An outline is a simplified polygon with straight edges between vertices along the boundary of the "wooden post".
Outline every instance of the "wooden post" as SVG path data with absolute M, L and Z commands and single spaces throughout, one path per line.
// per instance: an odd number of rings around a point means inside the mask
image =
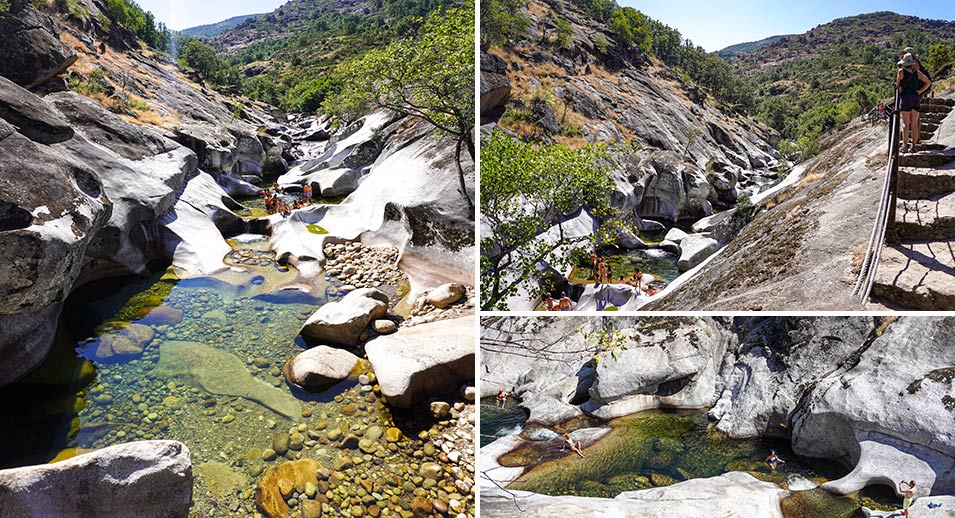
M 898 89 L 896 89 L 892 123 L 890 125 L 891 134 L 889 140 L 889 158 L 891 166 L 889 172 L 890 176 L 889 187 L 890 198 L 889 202 L 887 220 L 887 237 L 892 237 L 896 222 L 896 209 L 898 193 L 898 184 L 899 152 L 901 136 L 901 116 L 899 111 L 901 106 L 901 102 Z

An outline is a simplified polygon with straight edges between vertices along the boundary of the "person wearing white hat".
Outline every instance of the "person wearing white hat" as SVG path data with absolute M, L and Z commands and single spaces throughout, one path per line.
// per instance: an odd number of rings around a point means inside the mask
M 932 81 L 919 69 L 919 65 L 912 53 L 906 53 L 898 63 L 900 67 L 897 77 L 897 86 L 900 90 L 901 102 L 900 110 L 903 124 L 901 153 L 916 152 L 920 137 L 920 96 L 931 87 Z M 907 137 L 911 137 L 911 147 L 907 142 Z

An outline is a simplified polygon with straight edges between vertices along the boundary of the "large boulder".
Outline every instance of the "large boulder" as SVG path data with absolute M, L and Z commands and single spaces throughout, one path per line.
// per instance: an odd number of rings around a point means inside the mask
M 466 288 L 462 284 L 454 283 L 448 283 L 437 287 L 429 291 L 425 298 L 426 302 L 439 309 L 443 309 L 459 301 L 465 297 L 466 293 Z
M 694 479 L 669 486 L 621 493 L 615 498 L 602 498 L 571 496 L 553 496 L 507 490 L 492 486 L 482 487 L 481 496 L 482 512 L 497 518 L 541 518 L 557 516 L 573 516 L 577 518 L 599 518 L 612 516 L 619 518 L 662 518 L 704 516 L 783 518 L 779 503 L 788 493 L 775 484 L 761 481 L 746 473 L 731 472 L 718 477 Z M 515 505 L 516 498 L 520 506 Z
M 861 348 L 863 353 L 849 357 L 851 368 L 828 376 L 818 381 L 811 393 L 804 397 L 793 417 L 792 440 L 794 453 L 812 457 L 844 459 L 858 469 L 842 480 L 835 481 L 829 486 L 842 492 L 850 492 L 870 484 L 894 485 L 895 481 L 915 479 L 922 488 L 934 494 L 955 492 L 955 480 L 951 476 L 955 463 L 955 428 L 951 424 L 955 416 L 955 363 L 955 350 L 950 345 L 955 339 L 955 320 L 949 318 L 903 317 L 891 323 L 883 322 L 884 332 L 875 329 Z
M 0 518 L 56 517 L 61 518 L 90 518 L 108 516 L 134 516 L 144 518 L 167 518 L 188 516 L 192 502 L 192 485 L 193 479 L 189 450 L 184 444 L 175 441 L 158 440 L 129 443 L 113 446 L 52 464 L 11 469 L 0 471 Z
M 680 220 L 695 219 L 712 214 L 712 206 L 708 200 L 712 190 L 703 171 L 691 164 L 684 161 L 683 157 L 673 151 L 658 151 L 641 156 L 638 163 L 637 183 L 643 189 L 636 212 L 642 218 L 657 219 L 675 222 Z
M 74 130 L 64 118 L 51 109 L 48 104 L 32 93 L 19 87 L 7 79 L 0 76 L 0 117 L 15 127 L 19 133 L 39 144 L 54 144 L 68 140 L 74 136 Z
M 473 318 L 461 318 L 403 328 L 393 334 L 379 337 L 366 344 L 365 350 L 377 377 L 382 393 L 391 405 L 406 408 L 430 396 L 456 391 L 465 383 L 474 380 L 475 345 Z
M 710 416 L 718 420 L 717 428 L 733 437 L 788 436 L 792 427 L 792 416 L 810 388 L 821 378 L 837 370 L 856 354 L 875 329 L 875 318 L 811 318 L 759 317 L 737 317 L 734 328 L 740 343 L 733 368 L 723 375 L 723 389 L 718 401 L 710 411 Z
M 320 392 L 349 377 L 355 369 L 359 361 L 358 357 L 344 350 L 323 346 L 318 346 L 299 354 L 287 362 L 284 368 L 284 374 L 287 381 L 293 385 L 309 392 Z
M 695 234 L 691 234 L 684 238 L 680 243 L 680 247 L 681 253 L 678 262 L 678 269 L 682 272 L 687 271 L 697 266 L 714 253 L 719 250 L 720 246 L 717 240 L 705 235 Z
M 357 345 L 362 331 L 374 320 L 381 319 L 387 313 L 389 300 L 386 294 L 374 288 L 363 288 L 351 292 L 339 301 L 325 304 L 316 311 L 305 323 L 300 333 L 308 341 L 318 344 L 325 344 L 351 346 Z
M 720 326 L 709 320 L 702 319 L 669 329 L 642 329 L 638 326 L 622 331 L 627 338 L 624 350 L 618 352 L 615 359 L 604 353 L 596 366 L 595 378 L 589 390 L 590 400 L 581 406 L 585 412 L 603 419 L 615 418 L 658 407 L 675 408 L 702 408 L 711 406 L 716 401 L 718 378 L 728 346 L 732 341 Z
M 51 17 L 29 6 L 17 7 L 27 2 L 13 0 L 14 12 L 0 18 L 0 32 L 3 36 L 0 40 L 0 74 L 25 88 L 30 89 L 43 84 L 55 76 L 63 72 L 77 60 L 77 55 L 59 41 L 56 25 Z
M 506 75 L 506 64 L 503 59 L 493 54 L 482 52 L 480 63 L 480 114 L 484 115 L 495 111 L 504 106 L 510 98 L 511 88 L 510 82 Z
M 61 118 L 49 114 L 50 108 L 17 85 L 5 80 L 0 82 L 0 98 L 6 99 L 6 107 L 0 117 L 0 352 L 6 360 L 0 363 L 0 386 L 12 382 L 39 365 L 49 352 L 60 308 L 65 297 L 80 274 L 86 253 L 110 216 L 112 206 L 94 169 L 60 149 L 43 144 L 66 136 Z

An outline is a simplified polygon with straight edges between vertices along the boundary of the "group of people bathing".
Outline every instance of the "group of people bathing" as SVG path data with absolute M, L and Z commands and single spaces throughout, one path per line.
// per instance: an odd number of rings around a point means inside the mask
M 916 484 L 914 480 L 900 482 L 898 487 L 899 491 L 903 496 L 903 508 L 902 515 L 908 517 L 908 510 L 914 500 L 916 491 Z M 569 433 L 564 433 L 562 437 L 562 445 L 559 451 L 564 451 L 568 449 L 584 459 L 582 444 L 579 440 L 574 441 Z M 774 471 L 782 464 L 786 462 L 780 458 L 775 450 L 770 450 L 770 454 L 763 460 Z M 513 395 L 510 391 L 500 389 L 496 397 L 497 404 L 501 408 L 506 407 L 507 399 Z
M 596 251 L 592 251 L 590 257 L 592 268 L 591 273 L 596 285 L 605 284 L 609 284 L 613 282 L 612 273 L 605 259 L 597 255 Z M 643 274 L 639 268 L 635 268 L 629 277 L 624 277 L 620 279 L 619 283 L 629 285 L 637 289 L 638 292 L 643 291 L 650 295 L 655 295 L 656 289 L 651 285 L 643 286 Z
M 279 186 L 277 182 L 273 182 L 271 188 L 263 189 L 262 194 L 268 214 L 280 214 L 284 217 L 288 216 L 292 210 L 300 209 L 312 204 L 313 190 L 311 184 L 307 183 L 303 186 L 304 200 L 301 198 L 296 198 L 291 204 L 281 197 L 287 193 Z

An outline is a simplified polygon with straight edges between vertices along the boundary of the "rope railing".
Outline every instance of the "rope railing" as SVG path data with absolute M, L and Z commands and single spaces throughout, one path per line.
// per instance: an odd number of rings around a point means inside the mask
M 869 298 L 881 257 L 887 231 L 894 226 L 897 200 L 899 148 L 901 135 L 900 98 L 900 91 L 896 88 L 894 105 L 889 126 L 889 132 L 888 164 L 877 216 L 874 223 L 865 257 L 855 286 L 852 292 L 852 297 L 857 297 L 861 303 L 865 303 Z

